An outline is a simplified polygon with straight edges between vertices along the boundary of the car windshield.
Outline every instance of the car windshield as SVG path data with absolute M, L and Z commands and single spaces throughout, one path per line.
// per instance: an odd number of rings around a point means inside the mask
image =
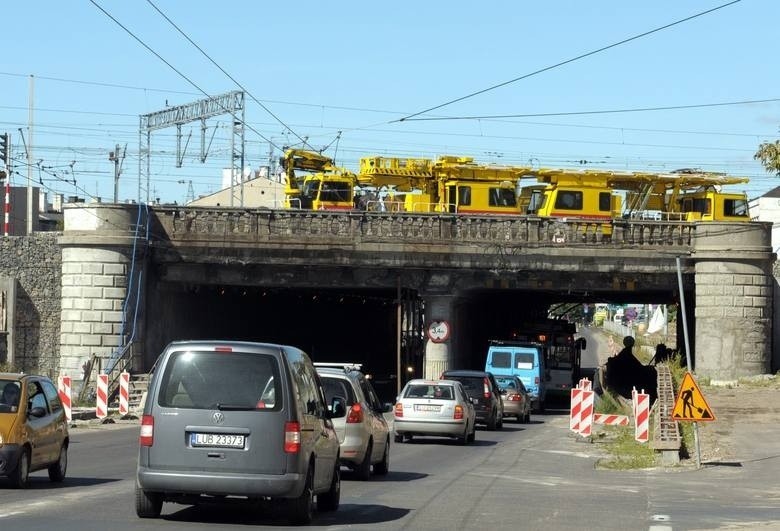
M 484 377 L 472 377 L 450 376 L 446 376 L 447 379 L 451 379 L 453 380 L 460 381 L 465 391 L 469 394 L 477 393 L 479 394 L 483 393 L 484 387 Z

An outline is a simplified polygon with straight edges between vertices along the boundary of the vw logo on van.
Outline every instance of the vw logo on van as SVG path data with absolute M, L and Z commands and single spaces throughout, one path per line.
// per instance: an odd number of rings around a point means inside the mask
M 213 413 L 212 418 L 215 424 L 222 424 L 224 421 L 224 414 L 218 411 Z

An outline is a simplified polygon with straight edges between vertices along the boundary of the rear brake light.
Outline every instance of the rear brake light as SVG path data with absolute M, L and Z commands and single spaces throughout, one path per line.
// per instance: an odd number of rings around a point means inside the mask
M 489 383 L 487 378 L 483 378 L 483 388 L 484 398 L 490 398 L 490 396 Z
M 399 402 L 395 405 L 394 412 L 394 416 L 397 417 L 403 417 L 403 404 Z
M 356 403 L 351 407 L 346 419 L 346 423 L 363 423 L 363 411 L 360 404 Z
M 510 401 L 521 401 L 522 399 L 521 395 L 517 394 L 513 394 L 508 397 Z
M 301 446 L 301 440 L 300 423 L 293 421 L 285 422 L 284 451 L 287 453 L 298 453 Z
M 154 417 L 150 415 L 143 415 L 142 418 L 139 442 L 141 446 L 151 447 L 153 445 L 154 423 Z
M 462 406 L 460 405 L 456 405 L 454 409 L 454 419 L 463 419 L 464 411 Z
M 535 385 L 539 385 L 540 381 L 540 379 L 537 375 L 535 378 Z
M 233 351 L 232 347 L 222 346 L 218 346 L 214 348 L 215 352 L 233 352 Z

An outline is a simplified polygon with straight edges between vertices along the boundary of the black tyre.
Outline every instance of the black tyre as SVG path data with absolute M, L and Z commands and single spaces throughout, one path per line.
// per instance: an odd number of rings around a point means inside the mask
M 497 412 L 493 411 L 490 416 L 487 420 L 487 429 L 491 431 L 492 431 L 496 429 L 496 413 Z
M 394 442 L 398 443 L 402 443 L 404 442 L 404 438 L 403 435 L 399 434 L 395 434 L 394 437 Z
M 373 445 L 371 440 L 369 440 L 366 451 L 363 461 L 359 464 L 355 470 L 357 478 L 364 481 L 368 480 L 370 478 L 371 466 L 371 457 L 373 449 Z
M 324 512 L 335 511 L 338 509 L 340 501 L 340 465 L 337 461 L 333 474 L 330 490 L 326 493 L 317 495 L 317 507 L 319 511 Z
M 68 459 L 67 455 L 68 447 L 64 443 L 60 450 L 58 461 L 48 467 L 48 476 L 52 482 L 62 482 L 65 477 L 67 469 Z
M 466 445 L 468 442 L 469 436 L 469 432 L 468 425 L 464 426 L 464 430 L 463 434 L 457 437 L 457 443 L 460 445 Z
M 287 515 L 290 522 L 294 525 L 306 525 L 310 524 L 313 518 L 314 508 L 313 471 L 311 464 L 307 472 L 303 490 L 299 497 L 287 500 Z
M 530 416 L 530 412 L 531 411 L 527 412 L 525 416 L 524 423 L 529 424 L 531 420 Z
M 162 494 L 146 492 L 137 485 L 135 486 L 135 507 L 137 516 L 141 518 L 157 518 L 160 516 L 163 503 Z
M 516 421 L 519 423 L 523 423 L 524 421 L 524 415 L 522 415 L 518 414 L 516 417 Z
M 496 421 L 496 429 L 501 430 L 503 427 L 503 416 L 501 416 L 499 415 Z
M 471 432 L 468 437 L 468 441 L 469 443 L 473 443 L 475 441 L 476 435 L 476 426 L 472 424 L 472 428 Z
M 29 487 L 30 457 L 29 449 L 24 448 L 20 454 L 16 467 L 11 473 L 9 477 L 11 484 L 14 488 L 23 489 Z
M 374 465 L 373 472 L 377 475 L 386 475 L 389 470 L 389 463 L 390 459 L 389 455 L 390 449 L 390 441 L 388 436 L 386 441 L 385 448 L 382 460 Z

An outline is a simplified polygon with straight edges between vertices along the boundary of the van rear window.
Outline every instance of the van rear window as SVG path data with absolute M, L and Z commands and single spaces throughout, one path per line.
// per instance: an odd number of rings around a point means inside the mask
M 179 351 L 172 354 L 163 374 L 158 399 L 159 405 L 165 407 L 196 409 L 278 410 L 282 407 L 282 396 L 279 383 L 280 379 L 278 363 L 275 357 L 262 354 L 233 352 L 229 353 Z
M 493 351 L 491 359 L 491 366 L 495 368 L 511 368 L 511 353 L 507 351 Z
M 534 355 L 531 353 L 515 353 L 515 369 L 532 369 L 534 362 Z

